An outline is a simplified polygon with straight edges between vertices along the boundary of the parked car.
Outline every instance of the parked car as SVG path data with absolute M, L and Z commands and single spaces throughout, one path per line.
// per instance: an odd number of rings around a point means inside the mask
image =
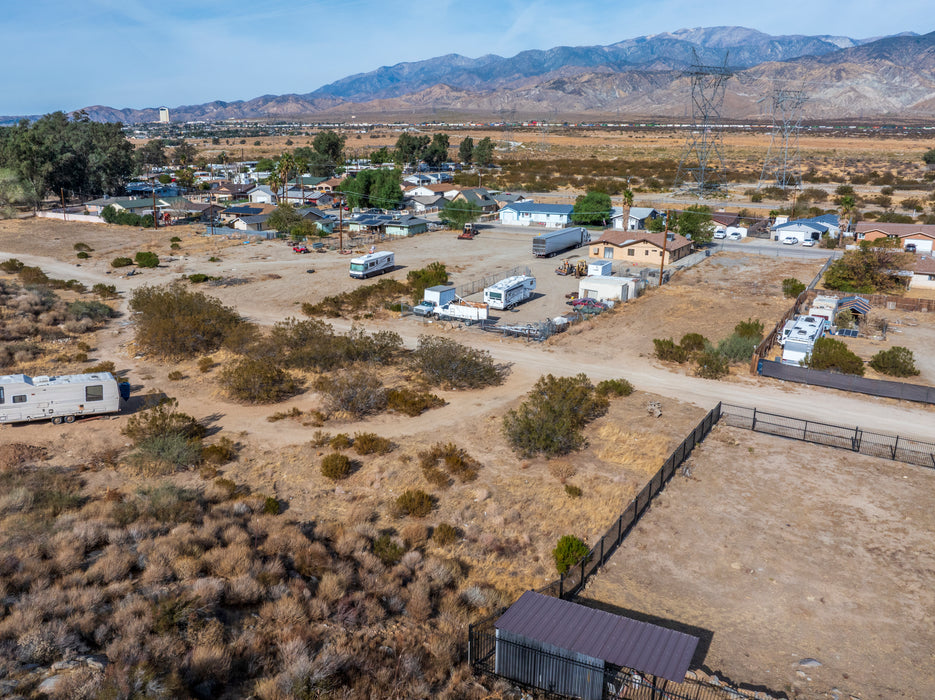
M 802 242 L 803 247 L 811 247 L 815 246 L 816 242 L 812 239 L 807 239 Z
M 784 245 L 795 245 L 798 243 L 798 239 L 790 236 L 783 239 L 783 241 L 782 241 Z
M 713 235 L 714 240 L 715 239 L 725 239 L 727 236 L 725 232 L 723 231 L 716 231 Z
M 735 233 L 731 233 L 728 237 L 729 239 L 734 241 L 738 241 L 742 240 L 742 237 L 740 233 L 734 232 Z

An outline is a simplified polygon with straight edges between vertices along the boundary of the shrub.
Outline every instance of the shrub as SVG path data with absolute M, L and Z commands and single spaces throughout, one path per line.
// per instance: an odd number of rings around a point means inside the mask
M 170 238 L 170 243 L 179 243 L 181 242 L 181 238 L 177 236 L 174 236 Z
M 100 321 L 114 317 L 117 313 L 111 307 L 99 301 L 84 301 L 78 300 L 67 305 L 66 312 L 67 316 L 74 320 L 78 320 L 88 318 L 94 321 Z
M 212 280 L 219 279 L 202 273 L 193 273 L 195 274 L 188 275 L 187 279 L 194 284 L 197 284 Z
M 686 353 L 691 353 L 700 352 L 704 350 L 708 341 L 704 336 L 698 333 L 688 333 L 683 336 L 679 344 Z
M 764 324 L 758 320 L 747 319 L 746 321 L 741 321 L 734 327 L 734 334 L 742 338 L 754 339 L 758 342 L 763 339 Z
M 115 268 L 120 268 L 132 265 L 134 261 L 130 258 L 126 257 L 115 257 L 111 262 L 111 266 Z
M 413 355 L 413 365 L 426 379 L 429 383 L 455 389 L 478 388 L 502 383 L 506 374 L 506 368 L 495 363 L 489 352 L 468 347 L 450 339 L 423 335 L 419 337 L 418 346 Z
M 354 451 L 361 456 L 372 454 L 387 454 L 392 450 L 393 444 L 389 439 L 379 436 L 373 433 L 355 433 L 353 444 Z
M 171 371 L 166 377 L 171 381 L 179 381 L 184 378 L 184 374 L 180 371 Z
M 920 370 L 915 365 L 913 351 L 901 346 L 895 346 L 887 350 L 876 353 L 871 359 L 869 363 L 874 370 L 883 374 L 899 377 L 915 376 L 920 374 Z
M 445 405 L 444 401 L 436 395 L 429 392 L 420 392 L 404 387 L 392 389 L 386 393 L 387 405 L 388 410 L 399 412 L 412 417 L 417 416 L 428 410 Z
M 234 309 L 222 305 L 219 300 L 189 289 L 178 282 L 168 285 L 154 286 L 145 285 L 133 291 L 129 305 L 136 322 L 136 342 L 143 350 L 165 358 L 189 357 L 217 350 L 238 328 L 253 328 L 244 322 Z
M 684 363 L 688 358 L 688 354 L 682 346 L 678 345 L 671 339 L 653 339 L 656 357 L 661 360 L 680 363 Z
M 1 262 L 0 263 L 0 269 L 10 274 L 17 274 L 25 267 L 24 263 L 15 258 L 10 258 Z
M 427 516 L 433 509 L 435 505 L 435 499 L 430 495 L 418 489 L 407 490 L 396 499 L 396 509 L 399 514 L 406 515 L 419 518 Z
M 750 360 L 759 342 L 756 338 L 744 337 L 735 333 L 721 341 L 718 345 L 717 352 L 732 362 L 744 362 Z
M 437 465 L 441 460 L 447 473 L 458 478 L 463 483 L 476 480 L 481 464 L 464 450 L 453 443 L 437 443 L 430 449 L 419 453 L 420 463 L 424 474 L 429 481 L 440 486 L 448 486 L 448 478 L 442 473 L 439 477 Z
M 134 255 L 134 260 L 137 265 L 142 268 L 156 268 L 159 264 L 159 259 L 157 255 L 150 251 L 139 251 Z
M 263 503 L 262 512 L 269 515 L 278 515 L 281 511 L 281 504 L 277 498 L 270 496 L 266 496 Z
M 100 297 L 104 299 L 109 299 L 117 297 L 116 285 L 109 285 L 102 283 L 98 283 L 92 286 L 92 291 Z
M 782 288 L 784 296 L 788 298 L 797 298 L 806 289 L 806 285 L 802 282 L 795 278 L 787 278 L 782 281 Z
M 348 457 L 340 453 L 335 452 L 324 456 L 321 463 L 321 473 L 327 478 L 333 480 L 340 480 L 345 478 L 350 474 L 351 468 L 351 463 Z
M 237 455 L 236 445 L 229 437 L 221 437 L 217 443 L 205 446 L 202 450 L 202 460 L 210 464 L 219 465 L 228 463 L 234 459 Z
M 370 372 L 360 370 L 343 373 L 333 379 L 322 377 L 316 381 L 315 388 L 325 395 L 328 411 L 344 411 L 357 418 L 367 415 L 380 412 L 386 405 L 386 392 L 379 378 L 375 376 Z
M 385 566 L 393 566 L 399 562 L 405 552 L 404 548 L 395 543 L 390 534 L 384 533 L 375 539 L 372 546 L 374 554 L 382 561 Z
M 849 309 L 844 309 L 836 314 L 834 320 L 834 325 L 839 328 L 848 329 L 852 329 L 855 325 L 853 312 Z
M 432 533 L 432 539 L 438 546 L 445 546 L 453 543 L 460 537 L 456 528 L 447 523 L 441 523 L 435 527 Z
M 298 390 L 298 383 L 292 375 L 268 360 L 259 358 L 247 357 L 224 369 L 218 377 L 219 384 L 234 399 L 254 404 L 275 403 L 295 394 Z
M 609 405 L 607 398 L 597 395 L 589 379 L 583 373 L 573 377 L 554 378 L 551 374 L 540 378 L 523 403 L 504 417 L 503 430 L 513 449 L 526 456 L 533 456 L 539 453 L 553 456 L 567 453 L 581 448 L 586 442 L 581 430 L 586 424 L 603 414 Z
M 51 282 L 50 278 L 38 267 L 32 266 L 24 266 L 19 270 L 18 274 L 21 281 L 24 285 L 45 285 Z
M 200 440 L 187 438 L 183 435 L 170 433 L 170 434 L 151 436 L 137 443 L 136 448 L 132 456 L 135 461 L 149 465 L 162 466 L 171 468 L 194 465 L 201 462 L 201 447 Z
M 411 298 L 415 301 L 421 301 L 427 288 L 439 285 L 446 285 L 449 279 L 446 267 L 443 263 L 435 261 L 423 268 L 416 270 L 412 270 L 407 273 L 407 281 L 410 287 Z
M 565 484 L 564 489 L 567 495 L 571 498 L 576 499 L 582 496 L 583 492 L 581 488 L 575 485 L 569 484 Z
M 122 432 L 136 444 L 153 437 L 169 435 L 179 435 L 190 440 L 199 440 L 205 436 L 206 428 L 194 418 L 177 410 L 177 399 L 167 399 L 154 407 L 131 416 Z
M 352 441 L 349 435 L 345 433 L 339 433 L 330 439 L 329 444 L 330 447 L 335 450 L 347 449 L 352 446 Z
M 85 372 L 90 374 L 107 372 L 113 374 L 116 372 L 116 367 L 114 361 L 103 361 L 86 369 Z
M 201 373 L 206 373 L 211 370 L 214 366 L 214 359 L 209 356 L 204 356 L 199 359 L 197 364 L 198 368 Z
M 314 305 L 307 302 L 302 304 L 302 311 L 305 315 L 312 316 L 338 317 L 380 308 L 385 304 L 409 292 L 409 286 L 397 280 L 386 278 L 374 284 L 360 286 L 351 291 L 334 296 L 326 297 L 320 302 Z
M 628 381 L 624 379 L 613 379 L 611 380 L 603 380 L 597 384 L 595 391 L 597 396 L 604 397 L 610 396 L 623 397 L 630 396 L 635 390 L 632 384 Z
M 90 257 L 89 253 L 85 252 L 86 251 L 81 251 L 76 254 L 77 259 L 89 259 Z
M 558 573 L 564 574 L 584 557 L 588 555 L 590 550 L 584 542 L 575 536 L 569 535 L 564 535 L 559 540 L 556 547 L 552 553 Z
M 220 258 L 219 258 L 215 256 L 211 256 L 208 260 L 210 262 L 220 262 Z
M 702 378 L 711 379 L 719 379 L 729 374 L 729 363 L 726 357 L 715 351 L 705 351 L 697 356 L 696 361 L 695 375 Z
M 851 351 L 843 341 L 824 337 L 818 339 L 815 343 L 812 351 L 803 364 L 813 369 L 828 370 L 862 376 L 864 372 L 863 362 L 856 354 Z

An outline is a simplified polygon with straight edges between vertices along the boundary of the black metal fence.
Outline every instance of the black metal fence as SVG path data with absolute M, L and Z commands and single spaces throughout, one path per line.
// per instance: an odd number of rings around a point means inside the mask
M 734 700 L 745 697 L 729 686 L 718 686 L 692 679 L 677 683 L 644 675 L 632 669 L 608 664 L 600 666 L 531 646 L 497 637 L 494 622 L 498 616 L 493 616 L 470 627 L 469 644 L 474 669 L 489 675 L 508 678 L 512 684 L 537 692 L 540 696 L 551 698 L 565 698 L 569 697 L 640 700 Z
M 858 427 L 842 426 L 766 412 L 753 408 L 728 404 L 721 404 L 722 417 L 726 424 L 768 434 L 844 449 L 870 456 L 883 458 L 935 469 L 935 443 L 897 435 L 864 430 Z
M 794 382 L 889 398 L 935 404 L 935 388 L 923 385 L 866 378 L 861 376 L 811 369 L 760 358 L 757 362 L 757 371 L 760 375 Z

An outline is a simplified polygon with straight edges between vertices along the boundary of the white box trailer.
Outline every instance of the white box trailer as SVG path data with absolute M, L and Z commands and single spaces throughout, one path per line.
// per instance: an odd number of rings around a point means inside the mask
M 538 257 L 550 257 L 559 252 L 587 244 L 591 240 L 589 232 L 583 227 L 570 227 L 559 230 L 540 234 L 533 238 L 532 249 L 533 254 Z
M 111 373 L 103 372 L 90 374 L 66 375 L 56 377 L 44 376 L 30 377 L 22 374 L 0 376 L 0 423 L 28 422 L 49 419 L 52 423 L 73 422 L 77 416 L 117 413 L 120 409 L 120 400 L 129 398 L 129 384 L 118 384 Z
M 483 295 L 484 301 L 490 308 L 503 310 L 508 309 L 529 298 L 536 285 L 535 277 L 524 275 L 518 275 L 503 279 L 484 289 Z
M 625 301 L 637 297 L 637 287 L 638 279 L 634 277 L 590 276 L 580 280 L 578 294 L 581 299 L 589 298 L 599 301 Z
M 587 269 L 587 276 L 591 277 L 594 276 L 613 276 L 612 261 L 608 260 L 603 260 L 598 262 L 589 262 Z
M 488 304 L 479 302 L 473 302 L 462 300 L 457 300 L 441 306 L 436 306 L 434 315 L 438 318 L 444 320 L 455 319 L 474 322 L 485 320 L 488 318 Z
M 424 290 L 423 302 L 431 303 L 437 306 L 442 306 L 455 300 L 456 296 L 454 286 L 441 285 L 437 285 Z
M 350 263 L 349 272 L 350 277 L 361 279 L 367 278 L 374 275 L 383 274 L 392 270 L 395 265 L 395 258 L 394 253 L 385 251 L 378 251 L 356 258 L 351 259 Z

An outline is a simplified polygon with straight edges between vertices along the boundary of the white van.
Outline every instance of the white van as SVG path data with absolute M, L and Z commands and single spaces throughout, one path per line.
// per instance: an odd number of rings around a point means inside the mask
M 392 270 L 395 266 L 395 257 L 393 252 L 378 251 L 356 258 L 351 259 L 350 263 L 349 272 L 350 277 L 362 279 L 375 275 L 382 274 Z

